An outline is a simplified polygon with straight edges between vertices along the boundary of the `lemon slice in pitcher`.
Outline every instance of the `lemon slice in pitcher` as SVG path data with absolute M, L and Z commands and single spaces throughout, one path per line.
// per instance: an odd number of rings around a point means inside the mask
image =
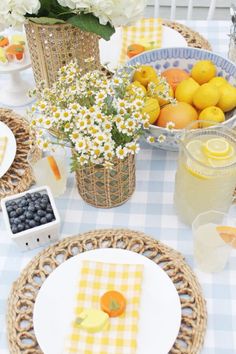
M 195 139 L 190 141 L 189 141 L 186 146 L 186 148 L 188 151 L 197 161 L 207 164 L 207 159 L 205 154 L 203 153 L 202 148 L 202 141 L 197 139 Z
M 217 226 L 216 229 L 220 236 L 223 240 L 225 242 L 230 245 L 234 248 L 236 248 L 236 227 L 228 226 Z
M 227 155 L 228 155 L 230 148 L 231 145 L 223 138 L 213 138 L 208 140 L 207 140 L 205 144 L 204 145 L 204 151 L 207 156 L 210 155 L 210 156 L 219 157 L 223 157 Z

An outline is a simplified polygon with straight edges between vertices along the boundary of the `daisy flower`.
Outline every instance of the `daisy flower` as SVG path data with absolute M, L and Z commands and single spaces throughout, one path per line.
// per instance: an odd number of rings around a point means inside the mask
M 166 136 L 165 136 L 162 134 L 161 133 L 158 137 L 158 139 L 157 139 L 159 143 L 161 143 L 165 141 L 166 140 Z
M 127 155 L 128 151 L 127 148 L 120 146 L 119 145 L 116 149 L 116 156 L 120 159 L 124 159 Z
M 127 142 L 126 147 L 131 153 L 132 154 L 137 154 L 139 152 L 140 148 L 139 144 L 135 142 L 130 142 L 132 143 L 128 143 Z
M 155 137 L 151 136 L 148 136 L 146 140 L 148 141 L 146 142 L 153 144 L 151 143 L 155 143 Z
M 175 126 L 175 123 L 171 121 L 170 121 L 166 124 L 166 128 L 169 130 L 173 130 Z

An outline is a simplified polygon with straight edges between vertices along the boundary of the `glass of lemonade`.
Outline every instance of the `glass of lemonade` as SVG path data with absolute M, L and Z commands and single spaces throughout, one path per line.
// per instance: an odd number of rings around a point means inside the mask
M 35 180 L 37 186 L 47 185 L 51 190 L 54 196 L 56 197 L 63 194 L 65 192 L 68 173 L 68 169 L 66 157 L 66 151 L 61 148 L 56 148 L 54 152 L 47 152 L 41 159 L 35 160 L 32 153 L 29 154 L 28 159 L 29 164 L 32 168 Z
M 227 215 L 217 211 L 211 210 L 204 213 L 199 214 L 194 220 L 192 224 L 192 229 L 194 241 L 194 258 L 197 264 L 202 271 L 209 272 L 217 272 L 223 270 L 230 256 L 231 246 L 229 241 L 229 237 L 235 237 L 231 234 L 236 232 L 236 227 L 221 226 L 223 222 L 223 226 L 224 225 L 232 224 L 232 220 L 228 219 Z M 229 243 L 225 242 L 228 241 Z
M 236 185 L 236 136 L 231 130 L 221 126 L 212 126 L 202 129 L 190 129 L 185 131 L 180 140 L 179 145 L 179 151 L 178 166 L 175 178 L 175 184 L 174 203 L 178 215 L 183 222 L 190 225 L 198 214 L 208 210 L 218 210 L 223 212 L 227 211 L 232 203 L 233 195 Z

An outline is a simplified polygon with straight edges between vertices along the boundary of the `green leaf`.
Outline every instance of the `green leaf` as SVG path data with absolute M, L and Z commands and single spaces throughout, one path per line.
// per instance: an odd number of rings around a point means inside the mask
M 110 24 L 104 25 L 100 24 L 98 18 L 91 14 L 92 13 L 86 14 L 82 13 L 71 17 L 66 21 L 76 27 L 78 27 L 82 30 L 88 32 L 94 33 L 100 36 L 106 40 L 109 40 L 111 36 L 115 31 L 114 26 L 113 28 Z
M 31 17 L 30 17 L 29 20 L 35 23 L 42 24 L 47 24 L 49 25 L 61 23 L 65 23 L 66 22 L 60 19 L 45 17 L 38 17 L 40 18 L 34 17 L 35 18 Z

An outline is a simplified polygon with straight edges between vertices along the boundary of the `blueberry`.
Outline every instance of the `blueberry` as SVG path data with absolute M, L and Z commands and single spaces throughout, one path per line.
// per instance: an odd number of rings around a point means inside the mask
M 45 217 L 46 213 L 46 211 L 42 210 L 38 210 L 37 213 L 37 215 L 41 217 Z
M 47 194 L 42 194 L 42 198 L 46 200 L 49 200 L 49 198 Z
M 28 225 L 30 220 L 26 219 L 25 221 L 25 225 Z
M 38 199 L 39 198 L 41 198 L 41 194 L 39 192 L 35 192 L 33 195 L 34 197 Z
M 22 215 L 19 216 L 20 221 L 25 221 L 26 217 L 23 213 Z
M 24 226 L 25 230 L 31 229 L 30 228 L 29 224 L 25 224 Z
M 10 218 L 9 220 L 11 224 L 14 222 L 14 218 Z
M 34 219 L 36 222 L 40 222 L 40 216 L 36 215 L 35 214 Z
M 52 213 L 47 213 L 46 216 L 46 218 L 48 222 L 52 221 L 54 217 Z
M 28 207 L 28 211 L 33 212 L 37 211 L 36 210 L 35 206 L 32 204 L 31 203 Z
M 19 218 L 15 217 L 13 221 L 13 224 L 18 225 L 20 222 Z
M 37 203 L 35 203 L 35 206 L 34 206 L 36 210 L 41 210 L 41 208 L 39 204 Z
M 47 208 L 47 203 L 42 202 L 40 203 L 41 209 L 46 210 Z
M 52 212 L 53 211 L 52 208 L 51 204 L 49 203 L 48 202 L 46 210 L 49 212 Z
M 40 220 L 41 225 L 42 224 L 46 224 L 47 222 L 47 221 L 46 217 L 42 217 Z
M 19 233 L 20 232 L 24 230 L 24 225 L 20 223 L 20 224 L 17 225 L 17 229 Z
M 16 225 L 13 225 L 12 228 L 12 233 L 14 234 L 18 232 L 18 229 Z
M 9 213 L 15 209 L 11 206 L 8 206 L 7 209 L 8 214 Z
M 25 196 L 27 199 L 31 199 L 31 194 L 30 193 L 26 193 Z
M 13 217 L 13 218 L 17 216 L 15 215 L 17 215 L 15 211 L 11 211 L 9 215 L 11 216 L 9 217 Z
M 10 200 L 9 205 L 14 206 L 16 204 L 15 201 L 11 201 Z
M 29 222 L 29 226 L 32 228 L 36 226 L 36 222 L 34 220 L 30 220 Z
M 29 219 L 33 219 L 34 216 L 32 212 L 28 211 L 25 213 L 26 218 Z
M 20 204 L 21 207 L 24 207 L 28 205 L 28 201 L 25 199 L 23 199 Z
M 17 217 L 18 216 L 19 216 L 23 214 L 23 209 L 18 207 L 16 210 Z

